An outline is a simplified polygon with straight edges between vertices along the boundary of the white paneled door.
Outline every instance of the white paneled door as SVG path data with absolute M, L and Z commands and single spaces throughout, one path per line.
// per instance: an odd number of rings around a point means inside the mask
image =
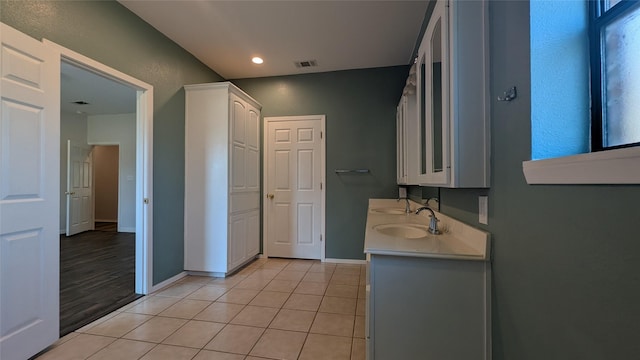
M 324 116 L 290 117 L 265 118 L 265 162 L 264 166 L 265 182 L 264 218 L 265 226 L 265 253 L 270 257 L 317 259 L 323 258 L 324 208 Z
M 66 232 L 66 236 L 74 235 L 86 231 L 94 229 L 93 177 L 92 147 L 79 145 L 69 140 L 67 142 L 67 188 L 66 195 L 67 201 Z
M 40 42 L 0 23 L 0 99 L 0 309 L 0 359 L 27 359 L 53 343 L 59 336 L 59 221 L 60 101 L 60 56 Z

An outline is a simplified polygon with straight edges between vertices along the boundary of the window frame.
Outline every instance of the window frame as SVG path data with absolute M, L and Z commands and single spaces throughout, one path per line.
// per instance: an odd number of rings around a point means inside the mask
M 631 143 L 612 146 L 605 145 L 605 130 L 606 120 L 603 116 L 604 111 L 603 106 L 603 95 L 606 93 L 604 89 L 606 85 L 603 81 L 604 64 L 604 41 L 603 32 L 606 26 L 626 15 L 640 6 L 640 1 L 634 0 L 622 0 L 607 10 L 607 0 L 597 0 L 593 1 L 589 1 L 589 38 L 590 68 L 591 116 L 591 152 L 596 152 L 631 147 L 640 146 L 640 142 Z

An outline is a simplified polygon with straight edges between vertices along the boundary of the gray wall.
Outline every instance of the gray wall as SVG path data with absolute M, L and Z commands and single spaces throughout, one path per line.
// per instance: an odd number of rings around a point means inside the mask
M 493 343 L 494 359 L 534 360 L 545 359 L 632 359 L 640 356 L 640 247 L 640 186 L 531 186 L 526 184 L 522 170 L 522 162 L 531 158 L 531 128 L 529 22 L 529 1 L 495 1 L 490 4 L 492 80 L 492 99 L 513 85 L 518 86 L 519 98 L 511 103 L 492 102 L 492 184 L 489 190 L 464 190 L 440 189 L 442 212 L 491 232 L 493 240 Z M 477 195 L 489 195 L 489 226 L 478 224 L 478 204 Z
M 154 168 L 153 259 L 154 273 L 153 279 L 154 285 L 183 271 L 184 137 L 184 93 L 181 87 L 186 84 L 220 81 L 221 77 L 209 69 L 188 53 L 115 1 L 1 1 L 0 6 L 0 21 L 5 23 L 37 39 L 46 38 L 154 86 L 154 144 L 153 148 Z
M 326 258 L 364 259 L 363 246 L 368 199 L 377 197 L 386 198 L 397 196 L 395 154 L 396 139 L 395 130 L 395 112 L 408 72 L 408 66 L 265 78 L 234 80 L 237 85 L 263 105 L 262 113 L 264 117 L 322 114 L 326 115 L 326 172 L 327 176 L 326 193 Z M 370 175 L 336 175 L 334 169 L 362 169 L 370 169 Z

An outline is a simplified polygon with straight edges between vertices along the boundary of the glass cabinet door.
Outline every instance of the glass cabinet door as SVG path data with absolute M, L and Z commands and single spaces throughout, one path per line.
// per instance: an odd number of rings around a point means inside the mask
M 450 165 L 449 160 L 449 101 L 448 86 L 449 72 L 447 37 L 448 30 L 445 3 L 438 1 L 426 30 L 419 52 L 419 80 L 420 118 L 420 174 L 419 179 L 421 184 L 428 185 L 448 185 Z

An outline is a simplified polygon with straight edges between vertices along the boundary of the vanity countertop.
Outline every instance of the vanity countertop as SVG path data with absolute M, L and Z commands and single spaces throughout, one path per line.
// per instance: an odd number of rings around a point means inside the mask
M 429 234 L 423 237 L 415 238 L 407 238 L 383 234 L 374 228 L 380 225 L 407 225 L 416 224 L 429 226 L 429 211 L 423 211 L 417 216 L 414 211 L 422 205 L 411 202 L 412 213 L 408 214 L 402 212 L 405 206 L 404 200 L 398 201 L 394 199 L 370 199 L 368 211 L 365 237 L 364 252 L 373 255 L 385 255 L 464 260 L 489 261 L 490 255 L 490 233 L 473 227 L 435 211 L 436 216 L 439 220 L 438 227 L 443 234 L 435 235 Z

